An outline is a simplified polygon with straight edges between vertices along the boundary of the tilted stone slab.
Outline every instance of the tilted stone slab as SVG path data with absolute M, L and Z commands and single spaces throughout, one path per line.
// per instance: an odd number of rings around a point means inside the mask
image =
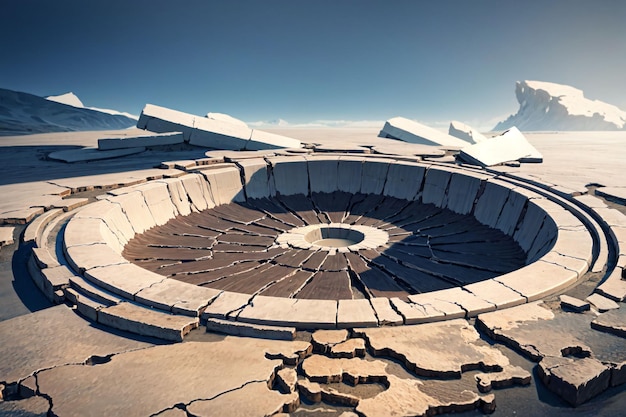
M 626 280 L 622 276 L 622 268 L 615 268 L 606 280 L 600 285 L 596 288 L 597 292 L 615 301 L 622 302 L 626 300 Z
M 68 261 L 74 270 L 80 272 L 89 269 L 111 265 L 128 264 L 129 262 L 125 259 L 108 244 L 98 244 L 68 247 L 64 250 Z
M 231 314 L 237 315 L 242 308 L 248 305 L 248 304 L 252 295 L 232 292 L 222 291 L 209 305 L 202 314 L 202 319 L 205 320 L 211 318 L 225 319 L 230 318 Z
M 104 150 L 123 149 L 127 148 L 159 146 L 179 144 L 184 142 L 183 132 L 169 132 L 167 133 L 125 137 L 107 138 L 102 138 L 98 139 L 98 150 Z
M 388 170 L 387 179 L 383 193 L 385 195 L 410 201 L 414 200 L 421 188 L 426 170 L 424 166 L 399 161 L 390 165 Z
M 585 300 L 591 303 L 598 311 L 602 313 L 610 310 L 619 309 L 621 305 L 612 300 L 597 293 L 595 293 L 588 296 Z
M 193 145 L 217 149 L 222 149 L 243 150 L 248 142 L 252 135 L 252 130 L 246 126 L 231 123 L 218 120 L 199 117 L 195 117 L 194 122 L 194 129 L 190 130 L 189 143 Z
M 501 164 L 505 162 L 519 160 L 525 162 L 542 162 L 543 158 L 540 152 L 529 143 L 523 135 L 517 128 L 513 127 L 499 136 L 463 148 L 460 153 L 460 157 L 468 162 L 483 166 L 491 166 Z
M 458 121 L 452 121 L 449 126 L 448 133 L 450 135 L 465 141 L 469 143 L 478 143 L 488 139 L 488 138 L 475 129 L 468 125 Z
M 378 320 L 368 299 L 344 299 L 342 300 L 338 300 L 337 315 L 337 327 L 340 328 L 367 327 L 374 327 L 378 325 Z
M 515 231 L 517 225 L 524 208 L 528 200 L 527 197 L 517 192 L 517 190 L 512 190 L 508 195 L 508 197 L 501 210 L 495 227 L 507 235 L 512 236 Z
M 251 337 L 258 338 L 278 340 L 292 340 L 295 338 L 296 330 L 294 327 L 289 327 L 267 326 L 241 322 L 211 318 L 207 320 L 206 327 L 208 331 L 222 333 L 235 336 Z
M 613 309 L 601 314 L 591 322 L 591 328 L 602 331 L 626 338 L 626 308 L 619 308 L 617 309 Z
M 51 268 L 45 268 L 40 271 L 44 279 L 43 280 L 44 288 L 42 289 L 47 298 L 51 300 L 55 299 L 55 291 L 62 289 L 69 286 L 71 278 L 75 276 L 74 272 L 69 269 L 64 265 Z
M 271 166 L 271 174 L 270 187 L 273 185 L 272 191 L 274 191 L 273 196 L 276 193 L 283 195 L 288 195 L 301 194 L 308 195 L 308 184 L 309 180 L 306 161 L 303 157 L 295 156 L 293 157 L 281 157 L 269 158 Z
M 195 119 L 197 116 L 167 108 L 150 104 L 146 104 L 140 115 L 137 125 L 138 128 L 160 133 L 181 132 L 183 133 L 185 141 L 189 141 L 190 134 L 193 129 Z
M 219 290 L 193 285 L 172 279 L 166 279 L 141 290 L 135 294 L 134 299 L 142 304 L 168 311 L 173 313 L 195 317 L 200 315 L 204 309 L 222 292 Z
M 221 168 L 204 171 L 204 175 L 208 183 L 212 198 L 216 205 L 227 204 L 233 202 L 241 202 L 245 201 L 245 196 L 243 191 L 243 187 L 241 179 L 240 170 L 235 166 L 232 165 Z
M 177 341 L 182 341 L 184 336 L 199 325 L 199 319 L 183 316 L 174 315 L 142 307 L 129 302 L 123 302 L 113 306 L 103 308 L 98 311 L 98 323 L 118 329 L 141 335 L 155 337 L 166 340 Z
M 485 183 L 485 187 L 483 192 L 477 201 L 473 213 L 475 218 L 481 223 L 496 229 L 497 222 L 504 205 L 509 197 L 510 188 L 506 187 L 494 180 L 489 180 Z
M 261 150 L 283 148 L 299 148 L 303 146 L 300 140 L 273 133 L 262 131 L 257 129 L 253 129 L 249 140 L 245 146 L 245 150 Z
M 237 320 L 251 323 L 260 324 L 284 326 L 291 326 L 301 329 L 332 329 L 336 327 L 337 307 L 337 301 L 331 300 L 293 299 L 274 297 L 260 296 L 256 296 L 249 305 L 244 308 L 238 316 Z
M 320 157 L 311 156 L 306 157 L 308 166 L 310 189 L 310 193 L 330 193 L 337 191 L 338 171 L 338 160 L 334 157 Z
M 242 171 L 242 175 L 244 182 L 244 186 L 247 198 L 251 199 L 268 198 L 270 197 L 269 177 L 267 164 L 264 159 L 244 159 L 236 162 Z
M 526 297 L 529 302 L 537 300 L 549 295 L 565 289 L 576 282 L 578 275 L 575 271 L 568 270 L 561 266 L 542 261 L 540 260 L 523 268 L 495 278 L 494 279 Z
M 88 269 L 84 274 L 85 278 L 97 285 L 111 292 L 133 300 L 135 294 L 146 288 L 166 280 L 165 277 L 142 268 L 136 265 L 128 263 L 112 265 Z
M 364 194 L 380 194 L 383 192 L 387 177 L 391 160 L 383 159 L 384 158 L 367 158 L 362 166 L 361 175 L 361 188 L 360 192 Z
M 7 246 L 13 244 L 14 242 L 13 236 L 15 228 L 14 227 L 10 227 L 4 226 L 5 227 L 0 227 L 0 246 Z
M 34 247 L 32 250 L 32 254 L 35 261 L 39 268 L 46 268 L 55 267 L 60 265 L 58 260 L 54 254 L 54 257 L 47 247 L 40 248 Z
M 69 278 L 70 286 L 82 295 L 83 295 L 104 306 L 108 306 L 116 304 L 123 301 L 127 301 L 129 300 L 105 290 L 80 276 L 74 275 Z
M 467 146 L 471 143 L 449 135 L 419 123 L 402 117 L 395 117 L 386 121 L 385 125 L 379 135 L 381 137 L 389 137 L 411 143 L 419 144 L 440 146 L 450 148 L 462 148 Z
M 40 215 L 30 222 L 24 231 L 22 240 L 26 243 L 30 242 L 34 242 L 40 248 L 44 246 L 44 242 L 41 242 L 40 238 L 46 226 L 56 217 L 62 214 L 64 210 L 58 209 L 52 209 Z
M 363 158 L 348 156 L 340 156 L 339 158 L 337 172 L 338 177 L 337 180 L 337 190 L 352 193 L 354 194 L 359 192 L 361 188 L 362 169 L 365 159 Z
M 422 202 L 428 204 L 433 204 L 438 207 L 443 208 L 445 205 L 447 188 L 452 175 L 451 171 L 439 168 L 429 167 L 426 174 L 422 196 Z
M 529 201 L 527 205 L 527 209 L 519 226 L 513 235 L 513 239 L 518 242 L 520 246 L 525 252 L 529 251 L 546 217 L 545 211 L 531 201 Z
M 118 241 L 116 236 L 109 229 L 102 219 L 96 218 L 75 218 L 68 222 L 64 232 L 63 241 L 65 248 L 76 246 L 81 246 L 97 244 L 107 244 L 120 253 L 123 248 L 122 244 Z

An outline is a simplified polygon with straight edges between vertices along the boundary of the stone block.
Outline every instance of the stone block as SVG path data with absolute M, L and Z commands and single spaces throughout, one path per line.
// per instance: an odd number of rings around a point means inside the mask
M 182 132 L 184 137 L 185 141 L 189 141 L 191 132 L 193 128 L 196 116 L 186 113 L 150 104 L 146 104 L 140 115 L 137 125 L 138 128 L 160 133 L 178 132 Z
M 102 219 L 94 218 L 73 218 L 67 224 L 64 233 L 63 243 L 66 249 L 77 246 L 83 246 L 97 244 L 106 244 L 120 254 L 123 249 L 123 244 L 111 231 Z
M 540 152 L 531 145 L 517 128 L 513 127 L 500 135 L 490 139 L 463 148 L 459 155 L 462 159 L 470 163 L 482 166 L 492 166 L 501 164 L 510 161 L 515 161 L 520 160 L 528 162 L 542 162 L 543 158 Z
M 450 180 L 452 176 L 452 172 L 443 169 L 430 167 L 426 172 L 422 197 L 422 202 L 428 204 L 433 204 L 438 207 L 442 208 L 445 207 L 446 194 Z
M 509 196 L 510 189 L 492 180 L 490 180 L 485 183 L 485 187 L 483 192 L 477 201 L 474 210 L 474 217 L 482 224 L 495 228 L 502 209 Z
M 612 300 L 619 302 L 622 302 L 626 300 L 626 280 L 622 276 L 622 269 L 618 267 L 614 269 L 607 279 L 599 285 L 596 289 L 597 292 Z
M 611 373 L 610 368 L 596 359 L 590 358 L 577 359 L 558 357 L 545 357 L 538 365 L 538 373 L 541 379 L 550 391 L 554 392 L 567 402 L 574 406 L 582 404 L 609 388 Z
M 165 183 L 169 192 L 171 200 L 175 208 L 175 211 L 179 214 L 185 216 L 189 215 L 192 211 L 190 201 L 183 184 L 180 178 L 170 178 L 168 179 L 158 180 L 157 182 Z
M 566 295 L 560 295 L 559 297 L 561 306 L 563 309 L 572 311 L 580 313 L 589 310 L 590 306 L 589 302 L 586 302 L 577 298 Z
M 298 148 L 302 147 L 301 141 L 296 139 L 272 133 L 254 129 L 251 134 L 250 140 L 246 143 L 245 148 L 247 150 L 261 150 L 283 148 Z
M 115 202 L 105 199 L 89 205 L 78 212 L 71 221 L 81 218 L 102 219 L 109 229 L 116 237 L 123 246 L 134 237 L 135 232 L 128 218 L 122 209 L 121 205 Z
M 452 121 L 449 126 L 448 133 L 449 135 L 460 139 L 465 141 L 469 143 L 478 143 L 489 139 L 483 135 L 478 131 L 470 126 L 460 122 L 456 121 Z
M 40 248 L 34 247 L 32 250 L 33 257 L 35 261 L 39 268 L 48 268 L 55 267 L 60 265 L 57 258 L 51 254 L 47 247 Z
M 219 120 L 199 117 L 194 117 L 194 129 L 190 131 L 189 142 L 192 145 L 217 149 L 244 150 L 248 142 L 252 135 L 252 130 L 246 126 L 243 126 Z
M 189 174 L 180 178 L 186 192 L 190 201 L 192 211 L 198 212 L 215 207 L 216 204 L 213 199 L 209 185 L 205 178 L 200 174 Z
M 361 188 L 360 192 L 364 194 L 382 194 L 386 182 L 390 164 L 390 160 L 379 158 L 367 158 L 362 165 L 361 176 Z
M 274 185 L 272 189 L 277 193 L 281 195 L 291 195 L 300 194 L 309 195 L 309 179 L 305 157 L 276 157 L 269 159 L 271 166 L 271 173 L 270 186 Z
M 592 304 L 600 313 L 620 308 L 620 305 L 616 302 L 608 298 L 596 293 L 594 293 L 587 297 L 585 300 Z
M 106 244 L 95 244 L 91 245 L 70 247 L 65 249 L 65 253 L 69 263 L 75 271 L 82 271 L 93 268 L 128 263 L 122 256 L 108 245 Z
M 511 190 L 506 201 L 501 210 L 495 227 L 507 235 L 512 236 L 518 223 L 520 217 L 528 199 L 523 195 L 519 193 L 515 190 Z
M 123 149 L 128 148 L 143 147 L 160 146 L 178 144 L 184 142 L 183 132 L 167 132 L 169 133 L 134 136 L 126 137 L 104 138 L 98 139 L 98 150 L 104 150 Z
M 86 296 L 98 303 L 107 306 L 113 305 L 123 301 L 128 301 L 124 298 L 107 291 L 77 275 L 69 277 L 70 286 L 76 290 L 81 294 Z
M 212 198 L 216 205 L 227 204 L 234 202 L 241 202 L 245 201 L 240 171 L 236 166 L 226 166 L 226 167 L 208 170 L 203 173 L 208 183 Z
M 470 292 L 459 287 L 436 291 L 431 293 L 411 295 L 408 297 L 413 302 L 419 304 L 424 304 L 428 303 L 433 299 L 451 304 L 451 309 L 456 310 L 455 305 L 465 311 L 465 316 L 469 318 L 487 312 L 496 310 L 496 305 L 481 298 Z
M 414 200 L 421 188 L 426 170 L 424 166 L 407 162 L 397 161 L 389 166 L 386 183 L 383 192 L 384 195 L 406 200 Z
M 465 174 L 456 173 L 451 176 L 446 201 L 446 207 L 452 211 L 461 214 L 469 214 L 472 210 L 479 190 L 481 185 L 481 180 L 482 179 Z
M 517 229 L 513 234 L 513 238 L 525 252 L 529 252 L 529 251 L 543 224 L 546 217 L 545 211 L 531 201 L 527 202 L 527 209 Z
M 123 263 L 91 268 L 84 272 L 85 278 L 97 285 L 113 293 L 129 299 L 133 300 L 136 294 L 144 289 L 168 279 L 160 275 L 142 268 L 136 265 L 128 263 Z
M 462 287 L 466 290 L 477 296 L 479 298 L 495 305 L 497 310 L 504 309 L 526 303 L 527 299 L 517 292 L 497 281 L 491 279 L 468 285 Z
M 157 225 L 153 217 L 151 212 L 147 205 L 143 195 L 140 191 L 135 190 L 124 194 L 106 198 L 113 203 L 119 204 L 123 212 L 126 216 L 135 233 L 140 234 Z
M 398 298 L 391 298 L 390 301 L 393 307 L 404 319 L 404 324 L 413 324 L 426 323 L 444 320 L 446 320 L 446 313 L 435 308 L 431 304 L 420 305 L 413 303 L 408 303 Z
M 361 187 L 362 169 L 365 159 L 363 158 L 347 156 L 340 156 L 339 158 L 337 170 L 337 190 L 355 194 L 361 191 Z
M 63 210 L 59 209 L 52 209 L 38 216 L 30 222 L 24 231 L 23 238 L 22 238 L 24 243 L 34 242 L 39 248 L 43 247 L 43 242 L 41 242 L 39 238 L 42 234 L 46 226 L 56 217 L 63 213 Z
M 236 162 L 242 172 L 246 197 L 250 199 L 270 198 L 269 176 L 267 164 L 264 159 L 258 158 L 253 159 L 244 159 Z
M 311 193 L 330 193 L 337 191 L 338 171 L 338 160 L 334 157 L 316 157 L 312 156 L 306 158 L 308 166 L 310 190 Z
M 15 228 L 14 227 L 6 226 L 2 226 L 4 227 L 0 227 L 0 247 L 3 246 L 7 246 L 13 244 L 14 242 L 13 236 Z
M 151 213 L 156 225 L 163 225 L 173 218 L 178 214 L 170 196 L 167 184 L 160 182 L 149 182 L 135 187 L 143 196 L 146 204 Z
M 388 298 L 371 298 L 370 302 L 374 310 L 380 326 L 397 325 L 403 325 L 403 319 L 394 309 L 391 305 Z
M 292 340 L 295 338 L 296 330 L 294 327 L 280 327 L 259 325 L 228 320 L 217 319 L 211 318 L 213 319 L 208 319 L 206 325 L 207 331 L 222 333 L 235 336 L 252 337 L 257 338 L 279 340 Z
M 166 340 L 180 342 L 188 332 L 198 327 L 199 323 L 198 318 L 192 318 L 184 316 L 173 315 L 146 308 L 128 302 L 124 302 L 113 306 L 103 308 L 98 311 L 98 322 L 104 325 L 118 329 L 141 335 L 154 337 Z
M 337 328 L 374 327 L 378 325 L 378 321 L 374 311 L 368 299 L 357 299 L 349 300 L 338 300 L 337 315 Z
M 134 299 L 140 303 L 149 306 L 172 312 L 172 313 L 195 317 L 200 315 L 204 310 L 222 291 L 211 288 L 202 287 L 171 279 L 166 279 L 141 290 L 134 295 Z
M 205 320 L 211 318 L 226 319 L 230 317 L 232 313 L 237 313 L 248 304 L 252 296 L 248 294 L 237 293 L 224 291 L 216 298 L 212 301 L 202 314 L 202 319 Z
M 492 279 L 501 283 L 519 293 L 527 298 L 528 302 L 534 301 L 563 290 L 576 282 L 578 274 L 561 266 L 545 262 L 540 260 L 525 267 Z
M 260 296 L 256 296 L 241 312 L 236 319 L 240 321 L 258 324 L 294 327 L 301 329 L 332 329 L 336 327 L 337 307 L 337 301 L 333 300 L 322 300 L 294 299 Z
M 54 293 L 58 290 L 69 286 L 70 278 L 74 276 L 74 273 L 65 266 L 61 265 L 56 267 L 42 269 L 41 273 L 43 277 L 43 282 L 44 286 L 43 291 L 47 298 L 51 300 L 54 298 Z
M 469 142 L 460 139 L 449 135 L 414 121 L 401 117 L 395 117 L 386 121 L 385 125 L 379 135 L 381 137 L 389 137 L 411 143 L 418 144 L 441 146 L 447 148 L 452 148 L 456 149 L 463 148 L 469 145 Z

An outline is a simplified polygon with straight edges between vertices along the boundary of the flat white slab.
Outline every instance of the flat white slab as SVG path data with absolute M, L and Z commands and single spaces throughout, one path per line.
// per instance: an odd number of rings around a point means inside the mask
M 53 152 L 48 155 L 49 158 L 69 163 L 79 162 L 83 162 L 116 158 L 139 153 L 146 151 L 144 147 L 131 147 L 131 148 L 108 150 L 100 150 L 97 148 L 88 148 L 76 149 Z
M 98 149 L 102 151 L 107 150 L 121 149 L 143 147 L 169 145 L 183 143 L 184 139 L 182 132 L 167 132 L 169 133 L 156 134 L 152 134 L 129 137 L 104 138 L 98 139 Z
M 491 166 L 500 164 L 511 161 L 534 162 L 543 162 L 543 157 L 539 151 L 529 143 L 521 132 L 517 128 L 513 127 L 499 136 L 463 148 L 460 153 L 460 157 L 468 162 L 482 166 Z

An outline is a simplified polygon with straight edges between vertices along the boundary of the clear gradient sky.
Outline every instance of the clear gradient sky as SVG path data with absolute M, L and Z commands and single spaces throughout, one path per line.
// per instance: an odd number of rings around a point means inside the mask
M 600 99 L 626 110 L 626 0 L 437 1 L 299 0 L 202 1 L 128 0 L 3 0 L 0 9 L 0 87 L 42 95 L 54 95 L 72 91 L 88 106 L 111 108 L 138 114 L 147 102 L 193 113 L 224 112 L 249 122 L 282 118 L 294 124 L 322 119 L 381 120 L 400 115 L 434 125 L 455 119 L 481 127 L 491 126 L 519 108 L 514 93 L 515 81 L 527 79 L 563 83 L 582 89 L 588 98 Z

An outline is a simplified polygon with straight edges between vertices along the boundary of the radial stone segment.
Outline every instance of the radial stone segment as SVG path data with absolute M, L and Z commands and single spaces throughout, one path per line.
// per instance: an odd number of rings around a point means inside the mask
M 283 156 L 253 159 L 236 166 L 231 164 L 183 177 L 112 191 L 113 196 L 85 209 L 71 220 L 65 231 L 65 249 L 69 263 L 88 281 L 133 302 L 173 313 L 242 321 L 254 324 L 317 328 L 368 326 L 390 323 L 417 323 L 449 319 L 517 305 L 557 292 L 575 283 L 591 264 L 593 241 L 585 226 L 552 199 L 483 172 L 479 174 L 451 167 L 354 156 L 322 157 Z M 145 284 L 124 275 L 129 262 L 146 270 Z M 331 169 L 338 174 L 332 186 L 316 177 Z M 99 226 L 86 234 L 80 225 L 89 220 Z M 139 286 L 126 292 L 120 285 L 129 281 Z M 93 259 L 108 246 L 106 259 Z M 169 287 L 180 287 L 175 294 L 166 293 Z M 185 287 L 169 285 L 170 280 L 176 280 Z

